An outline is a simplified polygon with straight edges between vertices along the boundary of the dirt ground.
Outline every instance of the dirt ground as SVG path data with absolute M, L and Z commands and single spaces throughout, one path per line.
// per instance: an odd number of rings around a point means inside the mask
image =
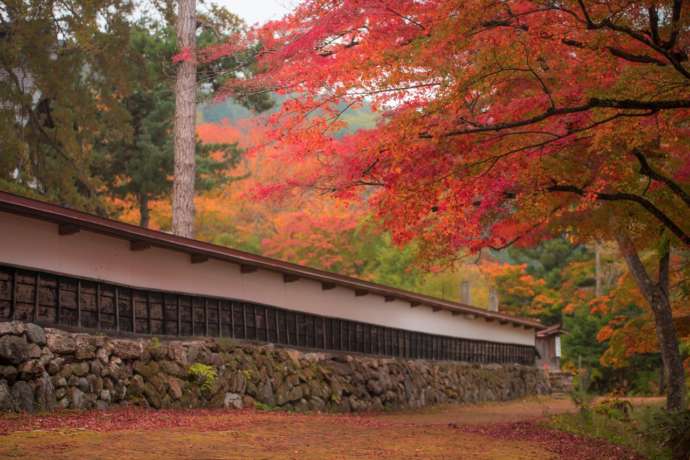
M 514 402 L 440 406 L 421 410 L 359 415 L 297 414 L 280 412 L 208 410 L 167 410 L 157 411 L 129 408 L 77 413 L 67 412 L 42 416 L 14 415 L 0 416 L 0 458 L 15 459 L 162 459 L 400 459 L 621 459 L 637 457 L 614 446 L 546 429 L 539 421 L 546 416 L 573 410 L 572 402 L 564 398 L 530 398 Z

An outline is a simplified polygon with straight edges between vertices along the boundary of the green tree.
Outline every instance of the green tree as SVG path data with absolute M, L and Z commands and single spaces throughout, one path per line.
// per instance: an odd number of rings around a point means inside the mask
M 173 57 L 177 51 L 174 30 L 164 23 L 143 19 L 132 29 L 130 46 L 144 64 L 132 68 L 133 92 L 123 101 L 131 119 L 132 135 L 118 142 L 100 142 L 96 150 L 97 158 L 97 174 L 106 186 L 107 192 L 111 197 L 135 201 L 140 213 L 140 225 L 146 227 L 149 223 L 149 202 L 169 195 L 172 183 L 174 151 L 172 131 L 175 101 L 171 77 L 174 73 Z M 204 191 L 230 180 L 237 180 L 244 177 L 230 177 L 225 173 L 241 161 L 241 151 L 236 144 L 203 144 L 197 140 L 196 147 L 196 190 Z M 241 29 L 242 23 L 238 18 L 224 9 L 212 6 L 210 12 L 202 18 L 204 23 L 198 40 L 201 46 L 212 46 Z M 216 87 L 236 65 L 232 56 L 223 60 L 198 66 L 200 86 L 199 93 L 205 93 L 207 86 Z M 239 100 L 249 109 L 261 111 L 271 106 L 271 98 L 265 94 Z
M 574 261 L 592 260 L 593 255 L 584 245 L 573 245 L 565 237 L 541 241 L 536 247 L 527 248 L 510 247 L 507 251 L 510 260 L 516 263 L 527 265 L 526 272 L 531 275 L 545 280 L 547 287 L 554 289 L 560 288 L 563 282 L 564 267 Z M 584 283 L 594 282 L 588 278 L 581 281 Z
M 608 370 L 601 365 L 600 358 L 606 350 L 606 344 L 600 343 L 597 339 L 597 335 L 602 327 L 609 321 L 610 317 L 592 314 L 588 304 L 583 302 L 576 307 L 571 315 L 563 315 L 563 325 L 567 332 L 562 338 L 563 362 L 564 366 L 572 369 L 579 368 L 591 369 L 593 383 L 599 390 L 608 386 L 607 380 Z
M 136 65 L 138 58 L 128 45 L 132 2 L 127 0 L 76 0 L 68 2 L 57 0 L 1 0 L 0 5 L 0 153 L 0 188 L 104 214 L 106 210 L 98 196 L 99 183 L 91 174 L 91 151 L 95 142 L 117 142 L 130 135 L 129 116 L 122 102 L 132 91 L 128 62 Z

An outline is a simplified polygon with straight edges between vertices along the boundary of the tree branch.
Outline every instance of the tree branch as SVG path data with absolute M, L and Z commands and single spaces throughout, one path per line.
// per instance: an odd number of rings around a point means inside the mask
M 651 179 L 664 183 L 676 195 L 681 198 L 686 205 L 690 208 L 690 193 L 686 192 L 683 188 L 669 177 L 664 175 L 659 172 L 654 170 L 649 164 L 646 157 L 640 149 L 634 149 L 632 154 L 636 157 L 640 164 L 640 174 L 648 177 Z
M 659 46 L 663 46 L 662 45 L 659 35 L 658 27 L 659 19 L 657 10 L 655 5 L 648 6 L 648 13 L 649 17 L 650 25 L 651 36 L 654 43 Z
M 565 115 L 584 112 L 596 108 L 626 109 L 633 110 L 645 110 L 654 111 L 686 108 L 690 108 L 690 99 L 645 101 L 632 99 L 614 99 L 592 98 L 586 103 L 578 106 L 555 108 L 550 108 L 538 115 L 526 119 L 508 122 L 485 125 L 476 124 L 471 128 L 449 131 L 442 136 L 444 137 L 504 130 L 535 124 L 555 116 Z
M 573 193 L 581 196 L 592 195 L 599 201 L 624 201 L 637 203 L 653 216 L 668 229 L 686 245 L 690 247 L 690 234 L 687 233 L 662 211 L 651 202 L 645 198 L 638 195 L 623 192 L 611 193 L 589 192 L 579 187 L 572 185 L 567 185 L 555 184 L 545 189 L 550 192 L 560 192 Z
M 669 42 L 657 44 L 652 37 L 652 42 L 643 34 L 626 26 L 614 23 L 610 18 L 606 18 L 598 22 L 594 22 L 587 9 L 583 0 L 578 0 L 581 9 L 588 29 L 594 30 L 606 28 L 626 35 L 652 49 L 665 57 L 680 74 L 685 78 L 690 79 L 690 71 L 681 65 L 681 60 L 688 59 L 684 53 L 673 52 L 671 49 L 676 43 L 678 31 L 678 21 L 680 16 L 682 5 L 678 4 L 683 2 L 678 0 L 675 1 L 672 21 L 676 19 L 674 25 L 675 35 L 673 32 L 671 38 L 674 43 L 670 44 L 671 40 Z
M 653 57 L 645 55 L 632 54 L 618 48 L 612 47 L 607 47 L 610 53 L 617 57 L 631 62 L 640 63 L 646 63 L 655 64 L 659 66 L 666 66 L 666 63 Z
M 680 29 L 680 21 L 682 10 L 683 0 L 675 0 L 673 5 L 673 9 L 671 21 L 671 33 L 668 41 L 665 42 L 663 46 L 667 49 L 672 49 L 676 44 Z

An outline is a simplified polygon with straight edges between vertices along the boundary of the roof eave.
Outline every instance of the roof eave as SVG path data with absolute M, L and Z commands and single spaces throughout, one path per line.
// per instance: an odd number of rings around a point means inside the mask
M 39 218 L 58 224 L 71 224 L 88 231 L 117 237 L 130 241 L 143 242 L 153 246 L 185 253 L 191 256 L 197 255 L 233 263 L 300 277 L 323 283 L 330 283 L 355 290 L 365 290 L 369 293 L 386 297 L 391 297 L 414 304 L 423 305 L 457 314 L 479 317 L 488 321 L 497 321 L 536 330 L 543 330 L 547 327 L 538 322 L 523 318 L 519 318 L 466 305 L 434 298 L 341 275 L 207 243 L 133 225 L 109 219 L 0 191 L 0 210 L 22 215 L 32 218 Z

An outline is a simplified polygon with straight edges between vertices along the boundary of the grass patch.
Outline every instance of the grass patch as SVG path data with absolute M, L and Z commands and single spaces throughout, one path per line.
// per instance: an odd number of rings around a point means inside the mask
M 261 401 L 256 401 L 254 406 L 256 410 L 269 412 L 272 411 L 281 411 L 280 407 L 260 402 Z
M 611 443 L 619 445 L 635 451 L 648 459 L 669 460 L 674 459 L 668 437 L 668 432 L 663 428 L 670 415 L 660 406 L 641 406 L 627 411 L 611 409 L 611 402 L 604 402 L 599 410 L 597 405 L 590 411 L 557 415 L 549 419 L 548 426 L 552 428 L 586 437 L 601 439 Z

